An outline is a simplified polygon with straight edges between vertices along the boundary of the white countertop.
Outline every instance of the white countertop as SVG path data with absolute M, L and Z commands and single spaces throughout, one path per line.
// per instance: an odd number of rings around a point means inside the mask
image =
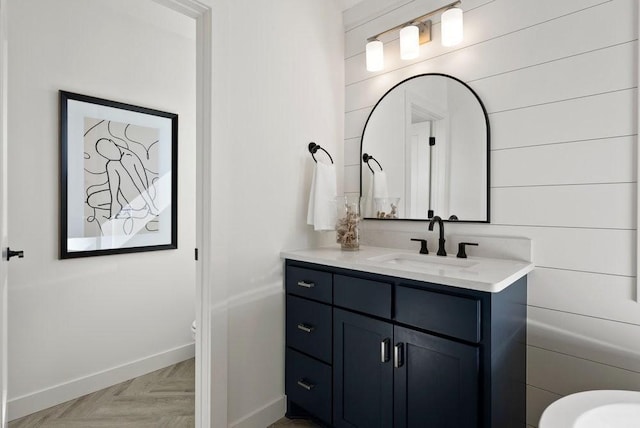
M 287 259 L 391 276 L 446 285 L 456 287 L 494 293 L 502 291 L 510 285 L 533 270 L 534 264 L 526 261 L 472 257 L 457 259 L 454 254 L 443 258 L 434 254 L 423 255 L 405 250 L 363 246 L 357 251 L 342 251 L 338 245 L 324 248 L 284 251 L 281 252 L 281 258 Z

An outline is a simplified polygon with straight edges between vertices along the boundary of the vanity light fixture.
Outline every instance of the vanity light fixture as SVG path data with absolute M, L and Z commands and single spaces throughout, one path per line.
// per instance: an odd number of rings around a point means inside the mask
M 463 37 L 463 25 L 462 10 L 458 7 L 462 2 L 458 0 L 397 26 L 373 36 L 367 39 L 366 50 L 366 66 L 368 71 L 381 71 L 384 67 L 384 51 L 383 42 L 379 40 L 380 36 L 399 30 L 400 44 L 400 55 L 402 60 L 414 59 L 419 56 L 420 45 L 431 41 L 431 33 L 432 21 L 425 19 L 444 11 L 441 18 L 442 40 L 443 46 L 453 46 L 461 42 Z
M 366 66 L 368 71 L 379 71 L 383 70 L 384 66 L 384 60 L 383 43 L 377 39 L 373 39 L 367 43 L 366 48 Z
M 441 17 L 441 41 L 443 46 L 448 47 L 457 45 L 463 40 L 463 13 L 461 9 L 456 7 L 452 7 L 444 12 Z
M 400 54 L 402 60 L 416 59 L 419 55 L 420 42 L 419 41 L 419 30 L 418 26 L 414 25 L 409 25 L 402 28 L 399 33 L 400 39 Z

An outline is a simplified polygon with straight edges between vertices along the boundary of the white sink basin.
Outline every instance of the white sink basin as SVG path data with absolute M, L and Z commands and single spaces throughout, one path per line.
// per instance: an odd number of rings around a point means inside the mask
M 637 428 L 640 424 L 640 392 L 636 391 L 601 390 L 589 391 L 569 395 L 551 404 L 544 412 L 540 421 L 539 428 L 554 428 L 558 427 L 577 428 Z
M 478 263 L 471 260 L 440 256 L 409 253 L 393 253 L 381 256 L 373 257 L 367 259 L 373 262 L 382 263 L 392 268 L 392 266 L 403 269 L 417 269 L 423 271 L 432 271 L 434 268 L 439 269 L 454 269 L 459 268 L 463 269 L 471 267 Z

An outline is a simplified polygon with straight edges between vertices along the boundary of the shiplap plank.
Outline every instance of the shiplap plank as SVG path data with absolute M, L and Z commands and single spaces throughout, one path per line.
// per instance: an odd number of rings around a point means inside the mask
M 364 109 L 350 112 L 345 115 L 345 139 L 359 138 L 362 134 L 363 129 L 367 119 L 372 109 L 372 108 Z
M 635 205 L 636 183 L 615 183 L 610 184 L 525 187 L 507 187 L 491 189 L 491 210 L 492 222 L 498 224 L 598 228 L 635 229 Z
M 548 308 L 567 312 L 640 325 L 640 303 L 635 301 L 636 277 L 609 275 L 537 267 L 529 276 L 528 301 L 529 305 Z
M 636 232 L 627 230 L 563 228 L 554 228 L 540 227 L 536 228 L 514 227 L 512 233 L 519 234 L 523 233 L 534 240 L 534 263 L 539 266 L 582 271 L 631 276 L 635 275 L 636 266 L 636 257 L 635 244 Z
M 470 84 L 484 102 L 489 113 L 596 94 L 631 88 L 635 86 L 635 53 L 637 49 L 637 42 L 630 42 L 570 57 L 479 80 Z
M 636 180 L 635 156 L 636 152 L 636 135 L 622 137 L 547 145 L 492 151 L 491 156 L 491 185 L 495 187 L 536 185 L 609 183 L 632 182 Z
M 496 149 L 529 146 L 542 144 L 606 138 L 636 134 L 636 89 L 630 89 L 621 91 L 508 111 L 490 115 L 491 132 L 491 148 Z
M 360 142 L 360 138 L 351 138 L 344 141 L 344 162 L 345 166 L 359 165 L 360 161 L 360 149 L 361 151 Z
M 547 391 L 528 385 L 527 388 L 527 415 L 526 420 L 530 427 L 537 427 L 541 416 L 544 410 L 552 403 L 563 396 Z
M 458 67 L 454 70 L 449 69 L 455 76 L 467 81 L 481 78 L 573 55 L 630 41 L 636 38 L 634 15 L 629 13 L 629 9 L 635 7 L 635 0 L 619 0 L 612 2 L 607 2 L 531 26 L 525 26 L 519 31 L 509 32 L 501 36 L 470 40 L 467 28 L 485 24 L 487 18 L 484 11 L 480 10 L 465 14 L 465 30 L 469 44 L 455 50 L 444 52 L 434 51 L 431 44 L 423 45 L 422 54 L 415 60 L 409 61 L 401 60 L 399 54 L 399 45 L 398 40 L 385 44 L 385 71 L 373 73 L 366 70 L 364 53 L 348 58 L 345 62 L 345 81 L 348 86 L 361 81 L 398 69 L 405 69 L 406 76 L 418 74 L 427 70 L 444 71 L 449 63 Z M 617 23 L 603 31 L 585 31 L 585 28 L 599 28 L 604 20 Z M 491 58 L 491 61 L 483 61 L 484 58 Z M 455 61 L 451 57 L 461 57 Z
M 528 364 L 527 382 L 531 385 L 561 395 L 566 395 L 577 392 L 596 389 L 617 389 L 640 390 L 640 373 L 619 368 L 539 348 L 528 346 L 527 354 Z
M 537 266 L 616 275 L 634 276 L 636 268 L 636 230 L 596 229 L 547 227 L 503 226 L 491 224 L 446 223 L 446 234 L 513 236 L 527 237 L 533 241 L 533 261 Z M 409 239 L 426 237 L 433 242 L 437 242 L 437 232 L 428 232 L 425 222 L 402 222 L 364 221 L 362 227 L 366 232 L 363 236 L 363 244 L 369 245 L 398 248 L 411 248 Z M 456 248 L 448 248 L 449 253 L 454 253 Z
M 361 1 L 350 8 L 343 11 L 343 24 L 346 35 L 347 34 L 356 27 L 360 26 L 370 21 L 386 14 L 395 9 L 414 1 L 415 0 L 370 0 L 366 1 Z
M 528 307 L 528 334 L 527 343 L 532 346 L 575 356 L 589 360 L 640 373 L 640 326 L 543 308 Z

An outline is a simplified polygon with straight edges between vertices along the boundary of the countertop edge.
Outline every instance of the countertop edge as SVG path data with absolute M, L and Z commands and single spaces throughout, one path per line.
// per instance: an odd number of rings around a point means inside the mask
M 342 260 L 324 259 L 318 256 L 300 254 L 299 251 L 327 250 L 330 248 L 319 248 L 315 249 L 293 250 L 281 251 L 280 255 L 281 259 L 324 265 L 332 267 L 340 268 L 389 276 L 402 279 L 412 280 L 435 283 L 453 287 L 491 293 L 499 293 L 515 282 L 529 273 L 536 267 L 533 263 L 519 260 L 515 261 L 523 264 L 523 266 L 501 280 L 494 283 L 453 278 L 418 272 L 405 271 L 382 267 L 371 264 L 367 264 Z M 395 249 L 387 249 L 393 251 L 399 251 Z

